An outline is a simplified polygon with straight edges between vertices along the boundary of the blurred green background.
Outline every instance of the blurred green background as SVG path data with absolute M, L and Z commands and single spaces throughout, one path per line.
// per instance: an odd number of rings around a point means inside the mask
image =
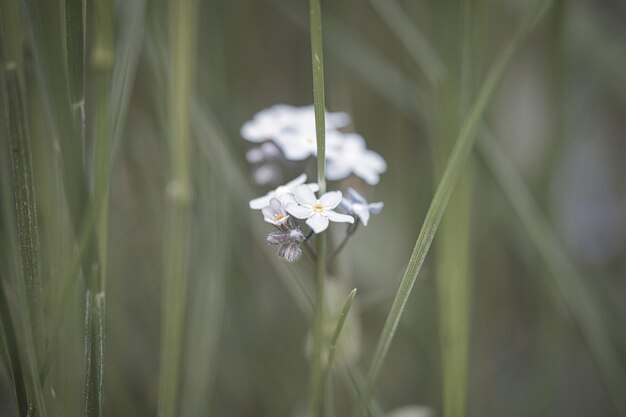
M 626 416 L 626 140 L 626 3 L 619 0 L 557 1 L 518 50 L 483 119 L 472 155 L 405 310 L 375 392 L 373 415 L 384 415 L 401 406 L 420 405 L 425 415 L 472 416 Z M 34 331 L 45 413 L 35 415 L 82 416 L 85 399 L 85 303 L 89 280 L 80 271 L 90 244 L 81 243 L 79 231 L 99 195 L 98 178 L 110 178 L 106 219 L 94 232 L 109 250 L 96 249 L 105 268 L 104 409 L 105 416 L 149 416 L 157 414 L 164 268 L 173 248 L 166 213 L 176 150 L 170 139 L 172 112 L 168 80 L 180 54 L 172 51 L 172 5 L 160 0 L 86 1 L 84 133 L 73 122 L 71 59 L 66 45 L 68 1 L 4 0 L 1 14 L 3 75 L 2 108 L 0 273 L 6 298 L 3 325 L 13 320 L 21 363 L 31 363 L 25 346 L 24 309 L 17 286 L 21 276 L 17 190 L 10 151 L 13 147 L 11 77 L 16 61 L 25 127 L 32 154 L 41 283 L 42 327 Z M 189 227 L 181 231 L 187 281 L 178 416 L 306 416 L 308 373 L 306 350 L 313 264 L 305 257 L 293 266 L 280 262 L 263 238 L 271 229 L 247 203 L 269 189 L 255 185 L 244 154 L 252 145 L 239 136 L 240 125 L 260 110 L 277 103 L 305 105 L 313 103 L 308 2 L 283 0 L 197 1 L 192 17 L 198 20 L 189 61 L 189 153 L 184 164 L 190 176 Z M 359 289 L 339 350 L 340 363 L 331 378 L 332 415 L 348 415 L 356 400 L 354 386 L 368 370 L 376 343 L 450 150 L 491 65 L 538 1 L 455 1 L 345 0 L 322 1 L 327 109 L 351 114 L 352 126 L 389 165 L 376 188 L 354 179 L 331 188 L 357 187 L 370 201 L 385 201 L 385 209 L 355 235 L 331 271 L 329 297 L 341 305 L 351 288 Z M 18 416 L 11 374 L 4 366 L 0 372 L 0 416 Z M 97 136 L 111 139 L 100 160 Z M 298 167 L 285 167 L 284 180 L 298 176 Z M 104 56 L 96 46 L 99 34 L 104 33 Z M 330 237 L 337 243 L 343 235 L 338 226 Z M 98 30 L 100 16 L 113 27 Z M 103 159 L 105 176 L 99 176 L 98 165 Z M 306 170 L 314 178 L 313 160 Z

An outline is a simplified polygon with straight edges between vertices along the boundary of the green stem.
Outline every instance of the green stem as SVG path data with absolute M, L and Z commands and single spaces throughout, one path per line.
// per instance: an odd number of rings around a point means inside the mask
M 163 299 L 164 307 L 161 338 L 161 350 L 160 391 L 158 413 L 159 417 L 173 417 L 178 415 L 178 403 L 181 375 L 181 356 L 184 334 L 187 276 L 187 263 L 191 192 L 190 167 L 191 163 L 189 105 L 193 89 L 195 45 L 196 37 L 196 5 L 194 0 L 171 0 L 169 4 L 170 8 L 170 69 L 168 111 L 170 117 L 169 130 L 170 177 L 167 187 L 167 209 L 166 214 L 163 289 Z
M 85 416 L 102 417 L 104 410 L 104 395 L 103 391 L 104 369 L 105 309 L 105 289 L 107 269 L 108 215 L 108 202 L 112 136 L 111 127 L 111 113 L 110 102 L 111 78 L 114 65 L 114 45 L 113 4 L 107 0 L 95 0 L 94 4 L 94 42 L 90 57 L 95 86 L 95 111 L 94 116 L 95 130 L 94 179 L 94 200 L 101 204 L 95 219 L 95 250 L 87 286 L 86 301 L 86 331 L 85 338 L 86 360 L 85 401 Z M 80 73 L 75 76 L 80 79 Z
M 326 233 L 321 233 L 317 237 L 316 288 L 316 298 L 314 312 L 313 335 L 314 342 L 310 373 L 310 417 L 321 417 L 324 413 L 324 397 L 325 387 L 323 373 L 324 335 L 323 327 L 324 323 L 326 265 L 327 256 L 326 249 Z M 321 8 L 319 0 L 310 0 L 310 29 L 312 58 L 313 90 L 317 139 L 317 177 L 320 195 L 326 192 L 325 171 L 325 104 L 322 36 Z

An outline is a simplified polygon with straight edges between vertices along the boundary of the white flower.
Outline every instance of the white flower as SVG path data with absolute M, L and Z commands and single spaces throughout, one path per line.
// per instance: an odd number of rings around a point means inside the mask
M 342 198 L 342 193 L 339 191 L 330 192 L 323 194 L 318 200 L 308 186 L 297 186 L 294 191 L 294 195 L 296 202 L 288 202 L 286 205 L 286 211 L 290 214 L 299 219 L 307 219 L 306 223 L 315 233 L 319 233 L 325 230 L 329 225 L 329 221 L 354 223 L 354 217 L 347 215 L 338 213 L 332 210 L 338 206 Z
M 265 221 L 278 227 L 288 221 L 289 217 L 283 206 L 283 203 L 276 198 L 271 198 L 269 205 L 263 208 L 262 211 Z
M 278 104 L 256 113 L 252 120 L 245 122 L 240 131 L 242 137 L 247 140 L 253 142 L 262 142 L 268 140 L 274 140 L 281 135 L 289 131 L 306 130 L 315 125 L 314 116 L 314 106 L 295 107 L 283 104 Z M 350 118 L 348 114 L 342 112 L 332 113 L 326 112 L 326 122 L 327 128 L 334 129 L 346 126 L 350 123 Z
M 381 174 L 386 171 L 387 167 L 385 160 L 377 153 L 366 148 L 364 139 L 360 135 L 353 133 L 343 134 L 344 139 L 341 147 L 336 155 L 329 155 L 326 171 L 326 177 L 330 180 L 339 180 L 345 178 L 352 173 L 366 181 L 370 185 L 378 184 Z
M 341 206 L 351 213 L 355 214 L 366 227 L 367 225 L 371 214 L 378 214 L 382 209 L 384 205 L 384 202 L 369 203 L 355 190 L 349 186 L 348 191 L 348 198 L 344 198 L 341 203 Z
M 270 205 L 270 201 L 272 198 L 276 198 L 285 205 L 289 201 L 294 201 L 293 195 L 294 189 L 298 186 L 304 184 L 307 178 L 306 174 L 303 174 L 284 185 L 278 187 L 264 196 L 252 200 L 248 203 L 251 209 L 262 209 L 265 207 Z M 312 183 L 305 186 L 313 192 L 318 191 L 319 187 L 317 184 Z
M 287 130 L 275 138 L 275 143 L 282 151 L 286 159 L 293 161 L 300 161 L 312 156 L 317 156 L 317 136 L 314 124 L 309 126 L 302 125 L 297 129 Z M 331 128 L 327 127 L 325 136 L 326 154 L 327 159 L 337 156 L 342 144 L 342 133 Z

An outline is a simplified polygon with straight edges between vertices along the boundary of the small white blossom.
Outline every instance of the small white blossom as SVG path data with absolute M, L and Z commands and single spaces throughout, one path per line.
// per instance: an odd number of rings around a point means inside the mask
M 298 128 L 286 131 L 275 138 L 275 143 L 282 151 L 287 160 L 296 161 L 300 161 L 312 156 L 317 156 L 317 135 L 314 122 L 313 124 L 304 124 Z M 331 128 L 327 127 L 325 136 L 326 158 L 338 157 L 338 153 L 342 146 L 342 133 Z
M 377 214 L 382 210 L 384 203 L 382 202 L 368 203 L 364 197 L 360 195 L 357 191 L 350 187 L 348 189 L 348 198 L 343 198 L 341 205 L 344 208 L 350 213 L 352 213 L 358 217 L 365 227 L 367 225 L 371 214 Z
M 307 178 L 306 174 L 303 174 L 284 185 L 278 187 L 264 196 L 253 199 L 249 203 L 250 209 L 262 209 L 270 204 L 271 198 L 276 198 L 284 204 L 294 199 L 293 196 L 294 189 L 298 186 L 304 184 Z M 312 192 L 318 191 L 319 187 L 317 184 L 312 183 L 304 185 Z
M 283 206 L 283 203 L 276 198 L 271 198 L 269 205 L 263 208 L 262 211 L 265 221 L 276 226 L 280 226 L 288 221 L 289 217 Z
M 297 186 L 294 191 L 295 202 L 288 202 L 286 205 L 286 211 L 290 214 L 299 219 L 305 219 L 308 226 L 316 233 L 320 233 L 326 229 L 329 225 L 329 221 L 354 223 L 354 217 L 338 213 L 332 210 L 338 206 L 342 199 L 342 193 L 338 191 L 324 193 L 318 200 L 311 189 L 306 186 Z
M 295 107 L 283 104 L 278 104 L 258 112 L 253 119 L 243 124 L 240 132 L 242 137 L 247 140 L 253 142 L 263 142 L 269 140 L 274 140 L 281 135 L 289 131 L 306 130 L 315 125 L 314 116 L 314 106 Z M 326 112 L 326 122 L 327 128 L 333 129 L 343 127 L 350 123 L 350 118 L 348 114 L 340 112 L 334 113 Z
M 387 165 L 384 159 L 377 153 L 366 148 L 363 137 L 354 133 L 343 134 L 343 141 L 341 147 L 336 155 L 329 155 L 328 162 L 326 169 L 326 177 L 330 180 L 339 180 L 345 178 L 352 173 L 366 181 L 369 185 L 374 185 L 378 183 L 380 179 L 380 174 L 386 171 Z

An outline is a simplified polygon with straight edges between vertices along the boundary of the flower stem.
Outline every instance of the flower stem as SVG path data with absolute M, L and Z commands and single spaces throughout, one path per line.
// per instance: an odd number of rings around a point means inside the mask
M 347 229 L 345 237 L 342 241 L 334 251 L 329 260 L 329 265 L 332 265 L 349 240 L 349 239 L 357 230 L 360 223 L 360 220 L 357 218 L 354 224 L 350 224 Z
M 316 297 L 314 311 L 313 334 L 314 344 L 310 368 L 310 417 L 322 417 L 324 408 L 323 394 L 325 390 L 324 385 L 322 356 L 324 347 L 323 323 L 324 319 L 324 291 L 326 275 L 326 233 L 321 233 L 317 237 L 316 290 Z M 310 23 L 314 103 L 317 140 L 317 176 L 320 195 L 326 192 L 325 175 L 325 107 L 322 40 L 321 9 L 319 0 L 310 0 Z

